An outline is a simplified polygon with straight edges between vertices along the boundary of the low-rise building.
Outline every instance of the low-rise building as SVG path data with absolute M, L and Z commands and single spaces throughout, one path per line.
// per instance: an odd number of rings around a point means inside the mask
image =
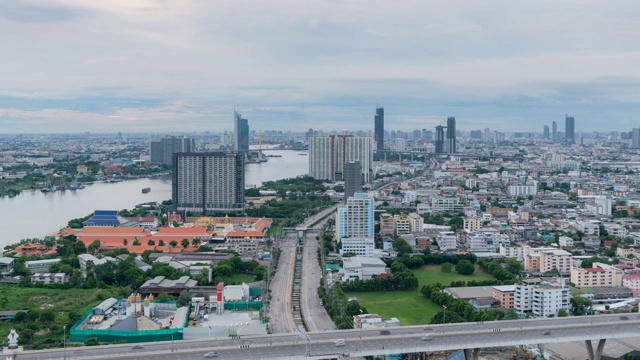
M 39 282 L 46 284 L 64 284 L 69 280 L 69 276 L 63 273 L 35 273 L 29 277 L 32 284 Z
M 562 247 L 573 247 L 574 245 L 574 239 L 566 236 L 560 236 L 558 242 L 559 246 Z
M 502 243 L 500 244 L 499 245 L 499 251 L 502 256 L 509 258 L 514 258 L 520 262 L 523 262 L 524 257 L 524 249 L 526 249 L 522 246 L 513 246 L 508 244 L 504 244 Z
M 25 266 L 33 273 L 44 273 L 48 272 L 51 267 L 56 264 L 60 262 L 60 259 L 46 259 L 44 260 L 40 260 L 26 261 Z
M 559 311 L 563 309 L 568 312 L 570 309 L 570 288 L 562 284 L 546 282 L 539 278 L 525 279 L 521 282 L 515 285 L 515 291 L 514 308 L 520 315 L 530 311 L 533 315 L 542 317 L 557 316 Z
M 457 250 L 457 237 L 455 232 L 449 231 L 442 231 L 438 233 L 436 240 L 440 250 L 442 251 Z
M 628 288 L 632 291 L 633 295 L 633 297 L 640 297 L 640 273 L 633 273 L 631 274 L 626 274 L 623 276 L 622 285 L 627 288 Z
M 386 264 L 378 258 L 372 257 L 351 257 L 343 259 L 343 269 L 340 271 L 343 272 L 343 280 L 356 280 L 354 279 L 367 280 L 375 276 L 379 276 L 387 273 L 386 268 Z
M 418 232 L 422 232 L 424 227 L 424 218 L 416 213 L 412 213 L 408 215 L 410 222 L 410 232 L 414 233 Z
M 577 289 L 604 287 L 617 287 L 622 286 L 624 273 L 623 271 L 612 266 L 606 264 L 594 262 L 592 268 L 582 268 L 574 266 L 571 269 L 571 281 Z
M 395 223 L 394 219 L 392 215 L 387 213 L 384 213 L 380 215 L 380 221 L 379 219 L 380 227 L 380 234 L 381 236 L 388 235 L 394 237 L 395 237 L 396 232 L 395 231 Z
M 500 302 L 500 307 L 506 309 L 513 309 L 515 306 L 515 293 L 516 285 L 503 285 L 501 286 L 494 286 L 493 294 L 492 297 Z
M 375 242 L 373 238 L 343 238 L 341 241 L 342 245 L 342 249 L 339 250 L 341 255 L 349 253 L 352 253 L 360 257 L 373 257 L 374 255 Z
M 409 217 L 405 215 L 395 215 L 394 217 L 396 233 L 397 237 L 398 236 L 411 233 L 411 222 Z
M 474 218 L 464 218 L 463 229 L 470 232 L 483 228 L 483 223 L 482 219 Z
M 508 235 L 502 234 L 497 230 L 483 230 L 467 233 L 467 243 L 469 247 L 469 252 L 490 252 L 495 253 L 498 249 L 501 244 L 505 245 L 510 244 L 510 240 Z

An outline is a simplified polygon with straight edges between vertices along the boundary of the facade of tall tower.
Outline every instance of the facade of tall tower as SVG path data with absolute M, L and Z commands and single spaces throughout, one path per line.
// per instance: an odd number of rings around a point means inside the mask
M 376 151 L 384 151 L 384 107 L 376 107 L 376 113 L 374 119 L 374 140 L 376 144 Z
M 575 121 L 574 117 L 570 117 L 566 115 L 565 116 L 565 141 L 567 145 L 570 145 L 575 144 Z
M 327 179 L 333 181 L 343 181 L 345 176 L 347 163 L 351 161 L 356 161 L 360 162 L 361 166 L 362 179 L 365 184 L 370 182 L 371 171 L 373 168 L 373 139 L 370 137 L 346 135 L 315 136 L 309 139 L 309 175 L 317 179 Z
M 633 128 L 632 133 L 632 147 L 636 149 L 639 149 L 640 147 L 640 128 Z
M 554 121 L 553 120 L 552 127 L 552 143 L 556 143 L 558 142 L 558 138 L 557 123 Z
M 446 152 L 449 154 L 455 154 L 457 149 L 456 148 L 456 122 L 455 117 L 448 117 L 447 121 L 447 125 L 446 148 Z
M 362 189 L 362 167 L 359 161 L 350 161 L 346 163 L 345 170 L 344 180 L 345 184 L 344 197 L 345 201 L 350 197 L 354 196 L 354 194 L 360 192 Z
M 245 205 L 244 192 L 245 188 L 244 171 L 244 154 L 236 152 L 210 152 L 206 153 L 177 153 L 173 155 L 172 203 L 176 211 L 186 211 L 203 214 L 210 214 L 216 212 L 230 212 L 243 211 Z
M 543 130 L 543 139 L 549 139 L 550 134 L 549 129 L 550 128 L 546 125 L 544 125 Z
M 435 153 L 438 154 L 443 154 L 444 152 L 444 141 L 445 143 L 444 127 L 441 125 L 439 125 L 435 127 L 436 131 L 435 136 Z
M 150 162 L 154 164 L 171 164 L 173 155 L 174 153 L 183 152 L 195 152 L 195 139 L 181 136 L 167 136 L 157 141 L 151 141 L 150 146 Z
M 249 130 L 248 119 L 242 118 L 240 113 L 234 111 L 234 133 L 235 137 L 234 146 L 234 151 L 244 153 L 248 152 L 249 148 Z

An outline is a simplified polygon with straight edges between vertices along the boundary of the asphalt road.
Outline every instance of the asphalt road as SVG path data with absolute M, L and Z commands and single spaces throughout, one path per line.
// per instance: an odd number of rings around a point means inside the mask
M 271 283 L 271 299 L 268 316 L 270 317 L 270 329 L 272 333 L 289 333 L 293 332 L 295 328 L 295 324 L 292 312 L 291 298 L 294 272 L 295 266 L 296 234 L 287 234 L 280 242 L 279 246 L 282 251 L 280 257 L 277 271 Z
M 317 256 L 318 245 L 319 241 L 316 238 L 316 233 L 306 235 L 303 254 L 301 304 L 303 317 L 308 331 L 311 332 L 327 330 L 336 330 L 333 322 L 327 313 L 325 308 L 320 304 L 320 299 L 317 292 L 322 273 Z
M 421 326 L 386 328 L 387 334 L 381 334 L 380 329 L 344 330 L 317 332 L 308 332 L 311 339 L 311 354 L 334 354 L 348 352 L 353 356 L 376 355 L 405 352 L 453 350 L 457 349 L 544 343 L 552 343 L 605 338 L 623 338 L 640 336 L 640 316 L 636 314 L 626 314 L 626 320 L 619 315 L 607 315 L 475 323 L 466 323 L 439 325 L 427 325 L 430 329 L 426 330 Z M 236 339 L 230 339 L 175 341 L 174 346 L 176 352 L 171 352 L 171 342 L 163 342 L 138 344 L 142 349 L 134 349 L 134 345 L 128 344 L 92 347 L 86 347 L 67 351 L 68 358 L 79 359 L 192 359 L 203 358 L 206 352 L 217 351 L 222 359 L 259 359 L 297 357 L 303 356 L 305 351 L 304 343 L 293 333 Z M 43 360 L 62 359 L 62 349 L 50 350 L 30 351 L 20 354 L 16 359 Z M 336 348 L 334 341 L 338 339 L 345 340 L 346 346 Z M 431 340 L 426 341 L 421 338 L 426 334 L 430 334 Z

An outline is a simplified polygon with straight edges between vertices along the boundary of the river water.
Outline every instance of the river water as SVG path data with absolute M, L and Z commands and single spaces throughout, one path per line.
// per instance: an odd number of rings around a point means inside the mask
M 14 198 L 4 197 L 0 198 L 0 211 L 5 225 L 0 240 L 0 251 L 5 246 L 26 238 L 42 237 L 65 227 L 69 220 L 85 216 L 98 209 L 111 210 L 131 209 L 138 203 L 171 199 L 171 179 L 143 178 L 115 183 L 96 182 L 83 189 L 74 191 L 57 191 L 49 193 L 43 193 L 39 191 L 24 191 Z M 257 164 L 247 164 L 245 169 L 246 185 L 260 186 L 262 182 L 294 177 L 308 173 L 308 156 L 299 155 L 302 151 L 271 150 L 264 153 L 270 155 L 279 155 L 283 157 L 270 157 L 268 162 Z M 146 187 L 151 187 L 151 192 L 144 194 L 140 191 Z

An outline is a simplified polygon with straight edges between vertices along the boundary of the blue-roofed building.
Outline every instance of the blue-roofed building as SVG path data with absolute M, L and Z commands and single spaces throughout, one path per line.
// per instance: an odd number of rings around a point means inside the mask
M 118 227 L 127 222 L 127 220 L 118 215 L 118 210 L 96 210 L 91 218 L 85 221 L 83 224 L 84 227 Z

